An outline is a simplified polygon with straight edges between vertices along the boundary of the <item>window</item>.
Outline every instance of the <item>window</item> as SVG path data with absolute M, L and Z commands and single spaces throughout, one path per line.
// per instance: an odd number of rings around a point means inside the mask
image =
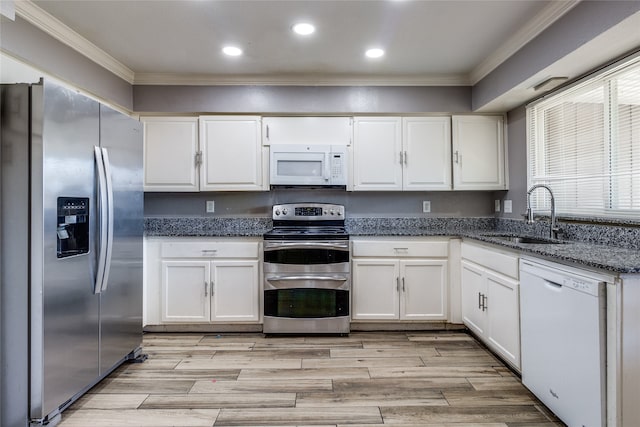
M 528 172 L 529 185 L 546 184 L 552 188 L 555 197 L 557 213 L 567 216 L 628 217 L 640 215 L 640 63 L 637 59 L 634 64 L 611 71 L 530 105 L 527 110 L 528 142 L 529 147 Z M 550 200 L 547 192 L 539 190 L 532 194 L 531 205 L 535 211 L 550 209 Z

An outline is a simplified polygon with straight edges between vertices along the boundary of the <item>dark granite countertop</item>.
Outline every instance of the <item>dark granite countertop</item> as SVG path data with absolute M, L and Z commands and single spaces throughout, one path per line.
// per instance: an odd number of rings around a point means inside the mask
M 272 228 L 272 221 L 267 218 L 231 218 L 209 217 L 147 217 L 145 220 L 145 236 L 190 237 L 260 237 Z
M 461 237 L 473 239 L 511 249 L 517 250 L 525 254 L 531 254 L 545 257 L 555 261 L 569 262 L 617 273 L 640 273 L 640 251 L 635 249 L 623 248 L 607 245 L 599 245 L 574 241 L 562 240 L 560 244 L 525 244 L 502 240 L 498 237 L 509 234 L 517 237 L 522 235 L 499 232 L 491 233 L 481 232 L 470 232 L 462 233 Z
M 365 236 L 424 236 L 449 236 L 475 240 L 518 251 L 524 254 L 538 255 L 552 260 L 573 263 L 617 273 L 640 273 L 640 246 L 640 229 L 625 230 L 625 234 L 621 235 L 618 231 L 612 235 L 611 229 L 603 228 L 595 232 L 590 229 L 582 230 L 569 230 L 572 234 L 561 244 L 526 244 L 506 241 L 497 237 L 501 235 L 524 236 L 542 236 L 543 224 L 537 224 L 536 227 L 525 228 L 522 221 L 509 222 L 491 218 L 348 218 L 346 222 L 347 229 L 352 237 Z M 175 217 L 153 217 L 145 219 L 145 236 L 249 237 L 260 237 L 273 226 L 269 218 Z M 580 231 L 591 234 L 580 235 Z M 616 245 L 621 243 L 626 246 Z

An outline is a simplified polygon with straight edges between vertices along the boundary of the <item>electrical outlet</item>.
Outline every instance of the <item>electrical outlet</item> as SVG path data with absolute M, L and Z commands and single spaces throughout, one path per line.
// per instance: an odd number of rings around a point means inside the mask
M 427 213 L 431 212 L 431 205 L 430 201 L 423 201 L 422 205 L 422 209 L 423 213 Z
M 504 203 L 504 212 L 507 213 L 512 213 L 512 200 L 505 200 Z
M 208 201 L 206 201 L 206 212 L 209 213 L 214 213 L 215 211 L 215 202 L 212 200 Z
M 500 201 L 501 200 L 497 199 L 495 200 L 494 201 L 494 208 L 495 212 L 500 212 Z

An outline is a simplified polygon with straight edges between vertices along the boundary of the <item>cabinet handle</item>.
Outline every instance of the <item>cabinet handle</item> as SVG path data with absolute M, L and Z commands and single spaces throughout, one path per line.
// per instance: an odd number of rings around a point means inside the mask
M 486 295 L 483 295 L 483 311 L 486 311 L 488 308 L 487 303 L 487 299 Z
M 455 163 L 458 164 L 459 162 L 459 152 L 457 149 L 454 154 L 455 158 Z
M 217 251 L 217 249 L 204 249 L 200 251 L 205 255 L 208 254 L 215 254 Z
M 400 164 L 404 163 L 403 162 L 403 152 L 401 151 L 399 152 Z
M 403 276 L 402 281 L 402 291 L 405 292 L 406 292 L 405 287 L 405 279 Z
M 202 163 L 202 151 L 197 151 L 195 157 L 195 164 L 196 166 L 200 166 Z
M 407 151 L 404 151 L 404 164 L 407 165 Z
M 397 291 L 399 294 L 400 290 L 400 278 L 398 277 L 396 279 L 397 287 Z
M 269 125 L 266 125 L 266 139 L 268 140 L 270 139 L 269 132 Z
M 482 295 L 479 291 L 478 294 L 478 309 L 482 310 Z
M 208 289 L 209 285 L 205 280 L 204 285 L 204 296 L 207 297 L 208 295 Z

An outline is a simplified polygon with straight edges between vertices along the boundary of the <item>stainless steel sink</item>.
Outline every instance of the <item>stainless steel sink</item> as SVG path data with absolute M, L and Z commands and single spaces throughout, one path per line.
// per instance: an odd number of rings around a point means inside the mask
M 565 242 L 557 240 L 553 240 L 548 238 L 528 236 L 499 235 L 493 234 L 486 234 L 483 236 L 513 243 L 524 244 L 564 244 Z

